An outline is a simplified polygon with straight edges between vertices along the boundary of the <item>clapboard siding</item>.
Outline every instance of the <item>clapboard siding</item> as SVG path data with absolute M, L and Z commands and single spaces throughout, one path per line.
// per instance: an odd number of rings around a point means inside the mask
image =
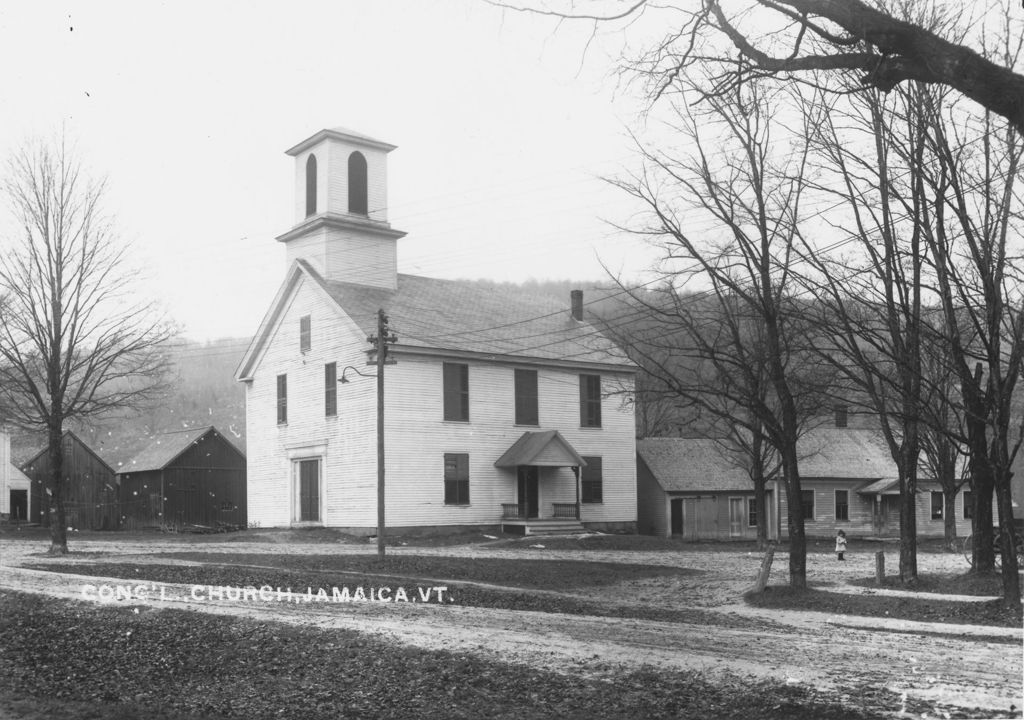
M 639 455 L 637 455 L 637 496 L 638 500 L 637 509 L 637 528 L 640 533 L 663 537 L 669 537 L 671 533 L 670 522 L 671 507 L 667 493 L 660 486 L 651 470 Z
M 306 457 L 322 458 L 322 522 L 329 525 L 374 524 L 375 498 L 366 498 L 365 489 L 376 484 L 375 441 L 375 382 L 350 373 L 353 382 L 338 385 L 338 416 L 324 416 L 324 364 L 336 361 L 339 379 L 348 364 L 366 372 L 365 338 L 351 329 L 334 306 L 304 277 L 287 305 L 277 326 L 273 328 L 266 350 L 247 387 L 248 482 L 249 522 L 263 526 L 287 526 L 296 519 L 292 461 Z M 288 423 L 283 425 L 276 424 L 276 376 L 285 373 L 288 378 Z M 299 317 L 311 316 L 311 349 L 305 353 L 299 351 Z
M 632 413 L 613 396 L 602 399 L 602 428 L 579 427 L 579 372 L 554 368 L 538 368 L 538 426 L 514 425 L 514 364 L 469 361 L 470 421 L 456 422 L 443 420 L 442 360 L 403 356 L 395 366 L 388 367 L 386 424 L 388 495 L 388 524 L 403 525 L 494 524 L 500 519 L 500 503 L 515 503 L 516 499 L 516 471 L 494 468 L 494 463 L 524 432 L 557 429 L 581 456 L 601 456 L 603 468 L 603 503 L 582 505 L 583 522 L 635 522 L 636 514 L 634 421 Z M 470 503 L 466 506 L 444 505 L 444 453 L 469 453 Z M 576 501 L 575 477 L 569 468 L 542 468 L 538 491 L 542 517 L 551 515 L 551 503 Z M 627 384 L 633 382 L 631 374 L 619 373 L 601 377 L 610 390 L 613 379 Z
M 883 506 L 879 510 L 876 497 L 859 494 L 855 489 L 868 485 L 869 480 L 852 481 L 801 479 L 802 490 L 813 490 L 815 497 L 814 519 L 805 519 L 805 533 L 810 536 L 832 536 L 840 529 L 853 536 L 899 535 L 899 498 L 895 495 L 883 495 Z M 919 537 L 940 537 L 944 535 L 944 523 L 942 519 L 931 519 L 931 491 L 940 489 L 926 484 L 919 484 L 915 502 L 917 521 L 917 533 Z M 849 521 L 836 521 L 834 498 L 837 489 L 849 489 Z M 956 498 L 957 535 L 962 538 L 972 533 L 971 520 L 964 518 L 963 504 L 964 497 L 961 491 Z M 788 531 L 788 500 L 784 491 L 779 489 L 779 515 L 784 533 Z M 993 498 L 993 517 L 999 517 Z

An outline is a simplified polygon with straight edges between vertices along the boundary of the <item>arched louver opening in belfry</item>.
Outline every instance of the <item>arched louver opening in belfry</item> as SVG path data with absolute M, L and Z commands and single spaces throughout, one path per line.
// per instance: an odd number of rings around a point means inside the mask
M 317 163 L 315 155 L 310 154 L 307 160 L 306 167 L 306 217 L 311 216 L 317 212 Z
M 349 212 L 353 214 L 368 215 L 367 163 L 362 153 L 355 151 L 349 156 L 348 165 Z

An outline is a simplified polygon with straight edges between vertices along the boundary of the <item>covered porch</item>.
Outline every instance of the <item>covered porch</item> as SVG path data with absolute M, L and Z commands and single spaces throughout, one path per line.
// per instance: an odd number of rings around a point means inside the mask
M 496 468 L 509 471 L 510 476 L 515 478 L 514 492 L 509 499 L 514 501 L 501 504 L 501 531 L 527 535 L 582 532 L 580 470 L 587 463 L 556 429 L 542 432 L 525 432 L 494 464 Z
M 863 498 L 872 500 L 872 532 L 879 537 L 899 535 L 900 494 L 898 478 L 884 478 L 871 483 L 857 491 Z

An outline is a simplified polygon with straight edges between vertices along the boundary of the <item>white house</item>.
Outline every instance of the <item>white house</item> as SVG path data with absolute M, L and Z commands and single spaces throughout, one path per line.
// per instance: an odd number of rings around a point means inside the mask
M 26 521 L 30 516 L 30 480 L 21 470 L 12 464 L 10 434 L 0 425 L 0 516 L 15 520 Z
M 276 239 L 286 245 L 287 274 L 236 373 L 247 389 L 248 522 L 266 527 L 321 525 L 374 534 L 377 523 L 377 389 L 375 356 L 367 337 L 377 333 L 378 311 L 383 310 L 398 341 L 388 347 L 383 400 L 386 484 L 386 527 L 397 529 L 500 525 L 531 533 L 557 524 L 634 531 L 636 520 L 635 426 L 632 408 L 623 399 L 631 393 L 637 368 L 585 318 L 582 294 L 576 291 L 563 303 L 521 290 L 397 273 L 397 242 L 405 233 L 391 228 L 387 218 L 386 159 L 393 146 L 341 128 L 320 131 L 286 152 L 295 158 L 295 227 Z

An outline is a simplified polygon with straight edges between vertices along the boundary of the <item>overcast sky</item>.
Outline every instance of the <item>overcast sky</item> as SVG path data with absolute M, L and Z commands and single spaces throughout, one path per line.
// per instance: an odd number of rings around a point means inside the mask
M 7 2 L 0 6 L 0 155 L 28 137 L 65 134 L 77 142 L 80 156 L 93 173 L 108 177 L 108 209 L 114 213 L 152 292 L 193 338 L 246 337 L 255 331 L 285 272 L 284 247 L 273 239 L 293 226 L 293 160 L 283 151 L 322 128 L 344 126 L 399 146 L 389 157 L 389 216 L 392 226 L 409 233 L 399 244 L 399 271 L 446 278 L 602 280 L 601 261 L 627 276 L 639 276 L 654 256 L 639 240 L 615 232 L 602 220 L 623 221 L 632 209 L 623 196 L 598 178 L 615 174 L 632 156 L 626 128 L 636 125 L 638 105 L 611 78 L 616 38 L 599 40 L 584 54 L 586 27 L 555 26 L 545 18 L 502 11 L 477 0 L 320 2 L 105 3 Z

